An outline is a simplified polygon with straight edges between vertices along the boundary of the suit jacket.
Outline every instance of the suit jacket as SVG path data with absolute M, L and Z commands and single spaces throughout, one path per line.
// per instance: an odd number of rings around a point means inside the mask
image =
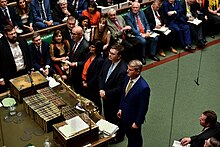
M 206 140 L 211 137 L 215 136 L 220 133 L 220 123 L 218 122 L 217 121 L 216 125 L 215 125 L 212 127 L 207 129 L 201 133 L 197 135 L 190 137 L 191 139 L 191 143 L 190 141 L 191 147 L 203 147 L 205 142 L 205 140 Z
M 115 117 L 116 115 L 120 101 L 120 99 L 122 91 L 122 87 L 127 68 L 126 64 L 122 59 L 111 74 L 106 82 L 105 82 L 110 65 L 111 67 L 112 62 L 107 58 L 104 62 L 102 68 L 100 72 L 99 79 L 99 87 L 100 91 L 101 89 L 105 90 L 105 94 L 107 98 L 107 99 L 103 101 L 105 102 L 106 106 L 110 107 L 111 111 L 114 113 Z
M 126 24 L 128 24 L 130 27 L 131 25 L 132 31 L 133 32 L 135 36 L 141 36 L 140 33 L 139 28 L 138 30 L 138 25 L 136 19 L 136 17 L 134 13 L 131 12 L 133 11 L 129 11 L 125 18 Z M 140 10 L 138 13 L 138 15 L 144 27 L 144 32 L 150 31 L 150 27 L 148 22 L 143 11 Z
M 19 23 L 21 23 L 20 17 L 16 14 L 15 9 L 11 6 L 7 6 L 7 8 L 8 8 L 11 20 L 14 26 L 18 26 Z M 2 31 L 6 25 L 10 25 L 9 24 L 6 20 L 5 16 L 1 9 L 0 10 L 0 21 L 1 19 L 0 27 L 0 31 Z
M 31 52 L 32 58 L 33 67 L 37 70 L 39 70 L 41 68 L 45 67 L 46 65 L 50 65 L 51 67 L 51 62 L 49 50 L 50 48 L 48 43 L 43 41 L 42 42 L 41 48 L 41 52 L 40 54 L 36 47 L 32 42 L 29 46 Z
M 40 8 L 38 0 L 32 0 L 30 4 L 30 7 L 32 11 L 33 15 L 34 22 L 41 22 L 45 21 L 41 18 L 41 16 Z M 52 19 L 50 5 L 49 0 L 43 0 L 45 12 L 47 17 L 47 21 L 53 20 Z
M 70 44 L 70 49 L 72 49 L 73 48 L 74 42 L 72 38 L 71 34 L 68 28 L 66 27 L 68 26 L 65 26 L 61 28 L 61 30 L 63 34 L 64 39 L 68 40 Z
M 62 20 L 66 17 L 64 13 L 62 11 L 58 3 L 56 6 L 55 4 L 55 7 L 52 14 L 53 14 L 53 21 L 63 23 Z M 74 9 L 73 11 L 73 6 L 69 4 L 67 5 L 67 9 L 71 14 L 71 16 L 76 17 L 74 18 L 78 19 L 78 15 L 75 11 Z
M 148 84 L 140 75 L 140 77 L 137 81 L 132 87 L 127 94 L 126 96 L 125 94 L 125 90 L 130 77 L 126 76 L 123 87 L 122 99 L 121 100 L 119 108 L 120 109 L 122 110 L 122 120 L 124 125 L 130 128 L 134 121 L 136 124 L 136 125 L 140 126 L 144 123 L 146 112 L 147 114 L 148 109 L 150 93 L 150 89 Z
M 156 25 L 155 17 L 151 6 L 148 6 L 144 12 L 146 17 L 152 31 L 155 27 Z M 161 24 L 162 25 L 164 25 L 166 22 L 165 16 L 163 14 L 162 10 L 160 9 L 159 8 L 158 12 L 160 16 Z
M 13 55 L 12 54 L 8 41 L 4 38 L 5 39 L 1 39 L 0 44 L 1 47 L 0 52 L 0 78 L 4 78 L 6 83 L 7 83 L 9 79 L 15 78 L 17 73 L 16 66 Z M 18 37 L 18 41 L 20 48 L 21 49 L 24 60 L 24 65 L 26 66 L 25 70 L 30 71 L 32 67 L 31 56 L 28 46 L 27 42 L 26 41 L 23 37 Z
M 107 21 L 108 29 L 109 29 L 111 33 L 111 37 L 115 40 L 122 39 L 121 36 L 122 36 L 122 32 L 118 29 L 114 22 L 108 18 L 107 17 Z M 122 16 L 118 15 L 117 17 L 116 15 L 116 19 L 120 27 L 122 28 L 126 26 L 125 22 Z
M 187 22 L 185 18 L 183 17 L 184 15 L 184 13 L 181 5 L 179 1 L 175 0 L 174 5 L 173 7 L 172 4 L 169 3 L 168 0 L 167 0 L 163 2 L 163 6 L 162 6 L 164 11 L 165 17 L 166 15 L 167 25 L 172 25 L 174 23 L 182 23 L 187 24 Z M 174 14 L 170 16 L 168 16 L 168 12 L 170 11 L 176 11 L 177 13 L 178 14 Z
M 88 41 L 87 42 L 85 38 L 83 38 L 83 39 L 75 50 L 74 54 L 72 50 L 71 51 L 69 57 L 70 61 L 73 62 L 77 62 L 78 65 L 83 65 L 86 59 L 88 51 L 89 44 Z

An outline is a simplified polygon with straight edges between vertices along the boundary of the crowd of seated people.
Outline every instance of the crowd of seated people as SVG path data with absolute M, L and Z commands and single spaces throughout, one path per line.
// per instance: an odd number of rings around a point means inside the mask
M 126 73 L 126 63 L 134 59 L 139 59 L 144 64 L 146 64 L 146 57 L 159 62 L 160 58 L 156 55 L 165 56 L 165 48 L 176 54 L 177 50 L 173 47 L 180 47 L 187 51 L 193 51 L 192 45 L 194 44 L 201 48 L 206 46 L 207 26 L 218 26 L 219 22 L 216 20 L 220 18 L 220 7 L 210 2 L 206 4 L 209 0 L 205 0 L 205 4 L 188 0 L 181 4 L 178 0 L 166 0 L 162 3 L 158 0 L 156 0 L 143 11 L 139 2 L 135 1 L 131 3 L 131 10 L 123 17 L 117 13 L 115 9 L 110 9 L 106 15 L 102 15 L 97 8 L 97 3 L 93 1 L 83 0 L 78 1 L 76 0 L 59 0 L 51 12 L 49 0 L 32 0 L 29 5 L 26 0 L 17 0 L 17 7 L 8 6 L 7 0 L 0 0 L 0 17 L 1 19 L 0 30 L 3 36 L 0 40 L 0 44 L 6 48 L 0 50 L 0 66 L 3 67 L 0 71 L 0 91 L 6 91 L 9 85 L 9 79 L 11 79 L 34 70 L 39 70 L 44 76 L 51 76 L 55 73 L 57 74 L 78 93 L 92 100 L 101 109 L 100 96 L 105 103 L 104 111 L 107 118 L 114 123 L 117 121 L 110 113 L 106 112 L 105 107 L 109 110 L 113 112 L 119 108 L 117 106 L 111 107 L 112 102 L 118 102 L 121 100 L 114 100 L 115 94 L 120 95 L 122 87 L 123 80 Z M 28 45 L 25 39 L 19 35 L 23 29 L 23 33 L 33 32 L 37 29 L 41 29 L 65 22 L 66 25 L 54 31 L 52 41 L 47 43 L 41 40 L 41 36 L 35 32 L 32 37 L 32 44 Z M 192 21 L 197 18 L 203 21 L 198 26 L 187 21 Z M 159 30 L 163 27 L 166 27 L 171 31 L 166 35 Z M 211 144 L 213 140 L 210 136 L 201 143 Z M 187 144 L 192 140 L 188 138 L 182 139 L 182 144 Z M 123 135 L 118 139 L 123 141 Z M 180 46 L 175 42 L 180 42 Z M 11 56 L 8 58 L 4 55 Z

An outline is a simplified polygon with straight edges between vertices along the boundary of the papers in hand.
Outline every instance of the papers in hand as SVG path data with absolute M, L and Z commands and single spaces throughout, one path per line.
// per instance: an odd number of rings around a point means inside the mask
M 196 18 L 191 21 L 186 21 L 193 24 L 198 25 L 203 21 L 201 20 L 200 20 Z
M 150 35 L 150 37 L 154 38 L 158 36 L 159 36 L 159 34 L 154 32 L 153 31 Z
M 162 32 L 163 33 L 166 35 L 167 35 L 172 31 L 167 27 L 163 26 L 160 28 L 154 28 L 153 30 Z
M 67 60 L 62 60 L 60 61 L 69 65 L 71 64 L 71 62 Z
M 60 83 L 55 81 L 57 80 L 53 79 L 55 78 L 50 77 L 46 77 L 46 78 L 49 82 L 49 87 L 51 87 L 52 88 L 57 86 L 60 85 Z
M 187 146 L 182 146 L 180 142 L 181 141 L 178 141 L 174 140 L 172 147 L 190 147 L 190 144 L 186 145 Z
M 59 130 L 67 137 L 69 137 L 75 134 L 80 132 L 81 131 L 85 130 L 89 128 L 89 125 L 82 120 L 79 116 L 75 116 L 77 117 L 74 117 L 70 119 L 65 121 L 66 123 L 66 125 L 59 127 Z
M 102 119 L 100 119 L 96 124 L 98 127 L 99 125 L 99 130 L 104 132 L 105 134 L 110 136 L 116 133 L 119 128 L 118 126 L 107 121 Z

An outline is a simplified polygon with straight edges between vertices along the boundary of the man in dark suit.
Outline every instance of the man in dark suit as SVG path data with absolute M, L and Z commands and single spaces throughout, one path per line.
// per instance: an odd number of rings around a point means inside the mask
M 122 91 L 122 87 L 124 79 L 126 72 L 126 68 L 127 70 L 126 64 L 122 58 L 122 55 L 124 50 L 123 46 L 119 45 L 113 45 L 110 50 L 109 53 L 109 57 L 104 61 L 103 66 L 100 72 L 99 77 L 99 87 L 100 91 L 99 92 L 101 97 L 103 101 L 104 113 L 105 119 L 110 122 L 119 126 L 119 130 L 116 136 L 116 142 L 121 142 L 124 138 L 124 134 L 122 134 L 121 126 L 119 120 L 116 115 L 119 107 L 120 99 Z
M 128 25 L 131 26 L 133 32 L 137 39 L 141 42 L 142 46 L 142 58 L 145 58 L 145 50 L 148 43 L 149 45 L 149 58 L 156 61 L 160 61 L 160 60 L 156 55 L 157 45 L 158 37 L 150 37 L 151 32 L 150 27 L 143 11 L 140 10 L 140 4 L 137 2 L 133 2 L 132 4 L 131 11 L 126 15 L 126 19 L 125 19 Z
M 28 73 L 28 71 L 31 71 L 32 65 L 31 59 L 31 55 L 29 50 L 28 45 L 25 39 L 21 37 L 17 37 L 17 34 L 14 27 L 7 25 L 4 29 L 4 36 L 5 37 L 0 40 L 0 48 L 1 46 L 0 53 L 0 91 L 6 91 L 9 86 L 9 80 L 22 75 Z
M 70 48 L 72 49 L 74 44 L 74 42 L 72 38 L 72 31 L 73 29 L 76 25 L 76 18 L 72 17 L 74 16 L 69 16 L 66 23 L 66 26 L 65 26 L 61 29 L 63 33 L 64 36 L 63 37 L 68 40 L 70 44 Z
M 55 22 L 59 22 L 60 24 L 66 22 L 68 17 L 68 16 L 72 16 L 76 18 L 77 19 L 78 19 L 78 15 L 75 11 L 74 9 L 73 11 L 73 6 L 67 3 L 67 0 L 59 0 L 58 3 L 59 4 L 56 4 L 52 14 L 53 14 L 53 19 Z
M 122 98 L 119 106 L 119 110 L 117 114 L 118 117 L 122 119 L 124 130 L 128 139 L 128 147 L 142 147 L 143 143 L 141 132 L 141 126 L 144 122 L 146 113 L 147 113 L 148 109 L 150 93 L 150 89 L 148 84 L 143 78 L 140 74 L 142 69 L 142 63 L 138 60 L 133 60 L 129 62 L 128 66 L 127 75 L 125 78 L 122 93 Z
M 38 28 L 39 29 L 47 28 L 48 27 L 53 25 L 54 23 L 52 19 L 52 16 L 50 6 L 49 0 L 32 0 L 30 4 L 30 7 L 32 11 L 33 15 L 34 23 L 34 27 Z
M 48 76 L 48 75 L 52 76 L 53 72 L 53 70 L 51 66 L 51 61 L 49 51 L 49 45 L 48 43 L 41 40 L 41 37 L 39 33 L 34 33 L 32 38 L 32 42 L 29 46 L 31 53 L 32 57 L 32 61 L 34 69 L 40 71 L 44 76 Z
M 202 132 L 197 135 L 190 137 L 186 137 L 181 139 L 181 144 L 184 146 L 188 144 L 191 144 L 191 147 L 200 147 L 204 145 L 205 141 L 206 140 L 218 134 L 219 134 L 220 130 L 220 123 L 218 122 L 217 121 L 217 115 L 214 111 L 210 110 L 206 110 L 208 111 L 204 111 L 199 119 L 200 121 L 200 125 L 204 127 L 203 128 Z
M 126 56 L 124 56 L 124 60 L 127 62 L 129 62 L 131 60 L 139 57 L 141 60 L 140 54 L 141 50 L 137 50 L 141 48 L 141 45 L 139 41 L 136 37 L 131 35 L 132 33 L 131 27 L 125 24 L 125 22 L 122 16 L 118 15 L 116 15 L 116 10 L 114 9 L 110 9 L 108 12 L 107 24 L 109 29 L 111 33 L 111 37 L 113 44 L 117 44 L 116 43 L 120 44 L 125 48 L 125 52 Z M 143 60 L 144 63 L 142 64 L 146 64 L 145 60 Z M 135 55 L 136 54 L 138 55 Z
M 167 26 L 171 29 L 175 31 L 179 38 L 182 48 L 188 51 L 191 51 L 192 49 L 191 43 L 192 45 L 190 30 L 189 26 L 186 21 L 183 17 L 183 10 L 181 5 L 179 1 L 173 0 L 166 0 L 165 2 L 164 0 L 163 7 L 164 13 L 166 17 L 167 21 Z
M 71 79 L 70 81 L 74 89 L 77 93 L 81 93 L 82 87 L 82 76 L 81 78 L 83 68 L 81 67 L 84 67 L 79 65 L 83 65 L 86 59 L 88 52 L 89 43 L 86 40 L 83 36 L 83 31 L 81 27 L 79 26 L 77 26 L 73 28 L 72 33 L 72 37 L 74 42 L 73 48 L 70 53 L 69 55 L 69 59 L 71 63 L 70 65 L 71 71 Z
M 161 29 L 164 25 L 165 27 L 166 20 L 163 13 L 161 11 L 160 7 L 161 3 L 160 0 L 154 0 L 154 1 L 151 6 L 148 6 L 144 12 L 147 19 L 149 23 L 151 30 L 156 29 Z M 164 57 L 167 55 L 164 53 L 164 49 L 169 48 L 173 53 L 177 53 L 177 51 L 173 48 L 175 40 L 175 36 L 173 31 L 166 35 L 163 32 L 159 31 L 154 31 L 157 32 L 159 35 L 160 33 L 158 44 L 158 48 L 160 49 L 159 54 Z
M 20 20 L 18 15 L 16 14 L 15 10 L 12 6 L 8 6 L 7 1 L 8 0 L 0 0 L 0 21 L 1 19 L 0 28 L 0 33 L 3 30 L 6 25 L 10 25 L 18 27 L 19 23 L 22 20 Z

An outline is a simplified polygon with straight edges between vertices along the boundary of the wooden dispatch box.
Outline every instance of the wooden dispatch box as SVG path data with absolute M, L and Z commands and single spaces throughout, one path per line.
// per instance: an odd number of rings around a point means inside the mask
M 36 72 L 32 72 L 29 76 L 28 74 L 9 80 L 10 86 L 10 92 L 13 97 L 17 98 L 20 103 L 24 102 L 23 101 L 23 97 L 25 97 L 36 93 L 36 90 L 39 89 L 50 86 L 49 85 L 49 83 L 47 79 L 38 71 L 34 71 Z M 32 87 L 31 80 L 33 80 L 33 85 Z
M 56 145 L 60 147 L 81 147 L 86 145 L 90 143 L 92 143 L 98 140 L 99 138 L 99 129 L 97 125 L 85 114 L 83 113 L 78 115 L 88 124 L 90 124 L 90 128 L 87 129 L 83 131 L 78 132 L 78 133 L 73 135 L 69 137 L 67 137 L 63 134 L 61 132 L 58 128 L 66 124 L 65 121 L 58 123 L 53 125 L 53 137 L 55 144 Z

